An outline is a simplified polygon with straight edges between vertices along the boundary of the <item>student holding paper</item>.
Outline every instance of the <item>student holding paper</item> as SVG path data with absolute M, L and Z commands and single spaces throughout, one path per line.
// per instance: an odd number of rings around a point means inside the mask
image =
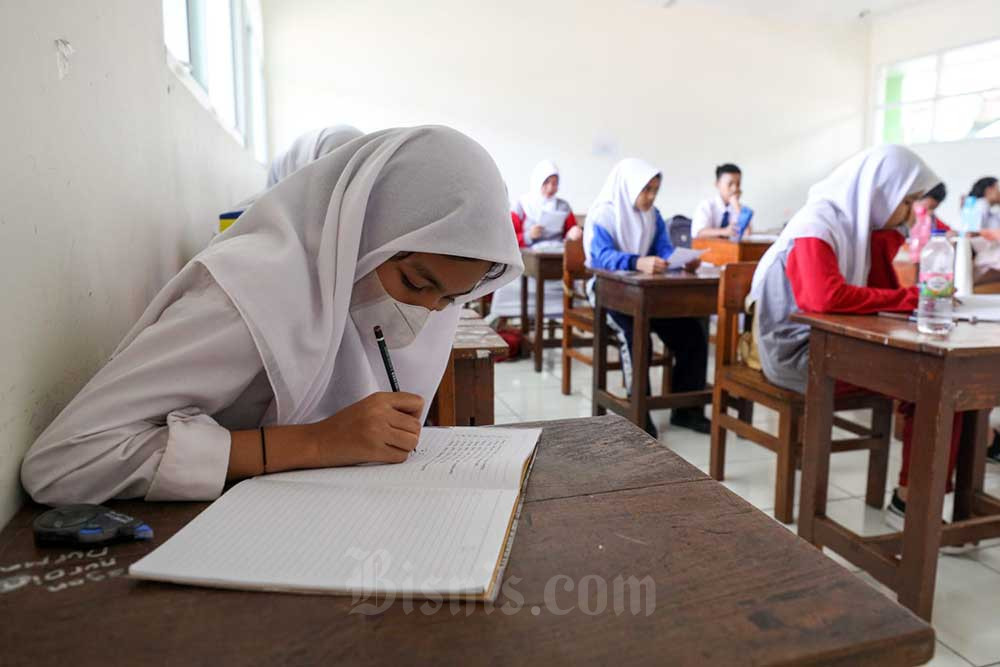
M 564 239 L 577 240 L 582 237 L 582 231 L 567 201 L 556 196 L 561 179 L 558 168 L 551 160 L 544 160 L 535 166 L 531 176 L 529 190 L 516 201 L 511 210 L 511 218 L 519 245 L 523 248 L 539 248 L 559 249 Z M 497 329 L 503 329 L 506 325 L 506 318 L 519 316 L 521 311 L 521 291 L 519 281 L 506 285 L 494 294 L 489 315 L 490 324 L 498 319 Z M 561 281 L 548 281 L 545 286 L 544 311 L 546 317 L 561 317 L 563 305 L 563 293 Z M 528 291 L 527 311 L 534 313 L 535 290 Z
M 560 241 L 566 238 L 576 240 L 582 237 L 582 231 L 578 225 L 569 203 L 563 199 L 556 197 L 559 187 L 560 177 L 558 167 L 551 160 L 543 160 L 533 168 L 528 192 L 521 196 L 512 208 L 511 216 L 520 247 L 529 247 L 538 242 L 555 240 Z
M 803 394 L 806 388 L 809 360 L 809 327 L 790 320 L 795 312 L 874 314 L 881 311 L 912 312 L 918 305 L 917 287 L 901 288 L 891 263 L 904 240 L 898 229 L 914 219 L 913 205 L 941 180 L 914 153 L 903 147 L 890 145 L 872 148 L 853 157 L 810 189 L 807 204 L 794 216 L 756 267 L 749 298 L 754 304 L 754 337 L 764 375 L 774 384 Z M 887 510 L 886 519 L 897 526 L 905 512 L 913 418 L 913 404 L 904 404 L 903 462 L 898 486 Z M 961 415 L 956 413 L 949 473 L 949 490 L 956 457 Z M 853 387 L 838 383 L 837 392 L 855 391 Z
M 208 500 L 219 496 L 226 481 L 286 470 L 405 460 L 417 442 L 423 418 L 449 358 L 459 315 L 456 305 L 478 297 L 519 276 L 522 266 L 508 215 L 506 189 L 494 162 L 482 147 L 453 129 L 430 126 L 382 131 L 351 142 L 298 170 L 261 196 L 237 224 L 218 236 L 162 289 L 108 362 L 37 439 L 22 463 L 22 482 L 35 501 L 54 504 L 140 497 L 149 500 Z M 393 393 L 373 334 L 376 324 L 383 329 L 403 391 Z
M 749 224 L 753 216 L 753 210 L 741 203 L 742 195 L 741 184 L 742 172 L 736 164 L 727 163 L 717 167 L 715 186 L 717 193 L 712 197 L 701 202 L 695 211 L 692 220 L 692 238 L 726 238 L 737 237 L 749 233 Z
M 658 169 L 641 160 L 632 158 L 621 161 L 612 170 L 588 213 L 584 239 L 584 246 L 588 267 L 609 270 L 636 270 L 651 274 L 667 271 L 670 258 L 675 252 L 670 242 L 665 223 L 654 203 L 663 177 Z M 695 318 L 651 319 L 650 327 L 673 353 L 676 360 L 672 377 L 672 386 L 675 392 L 697 391 L 704 388 L 706 380 L 707 354 L 707 336 L 701 322 Z M 609 310 L 608 324 L 618 340 L 627 387 L 632 385 L 631 346 L 633 327 L 632 317 Z M 676 409 L 671 414 L 671 424 L 709 434 L 710 424 L 700 408 Z M 701 261 L 695 256 L 687 261 L 684 268 L 692 272 Z M 647 414 L 646 430 L 653 436 L 657 436 L 655 427 Z M 593 280 L 588 285 L 588 293 L 593 301 Z

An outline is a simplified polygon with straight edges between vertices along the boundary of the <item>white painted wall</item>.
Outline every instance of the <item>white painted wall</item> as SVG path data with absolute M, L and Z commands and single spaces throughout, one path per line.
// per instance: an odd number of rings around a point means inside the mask
M 280 150 L 302 131 L 339 122 L 353 123 L 364 130 L 424 123 L 447 123 L 474 136 L 495 156 L 514 197 L 524 191 L 532 165 L 542 158 L 554 158 L 563 170 L 563 194 L 579 212 L 587 209 L 613 163 L 624 156 L 640 156 L 662 167 L 666 180 L 657 203 L 664 214 L 691 213 L 698 200 L 712 193 L 715 164 L 733 160 L 744 168 L 745 201 L 758 211 L 758 227 L 778 226 L 803 202 L 807 188 L 863 145 L 868 41 L 866 23 L 786 23 L 682 3 L 669 10 L 617 0 L 508 0 L 502 3 L 472 3 L 461 0 L 338 0 L 264 0 L 271 144 Z
M 935 0 L 874 18 L 871 25 L 871 82 L 877 81 L 878 68 L 886 64 L 930 54 L 942 50 L 1000 38 L 1000 3 L 996 0 Z M 943 179 L 950 191 L 948 200 L 942 205 L 941 216 L 945 221 L 958 221 L 960 194 L 967 193 L 976 179 L 988 175 L 1000 177 L 1000 139 L 975 140 L 924 144 L 912 146 Z M 867 135 L 871 138 L 874 131 L 870 112 Z
M 0 212 L 0 313 L 0 525 L 18 508 L 21 498 L 18 475 L 21 456 L 36 436 L 103 363 L 154 294 L 179 267 L 211 238 L 218 212 L 264 185 L 264 171 L 166 66 L 159 2 L 126 0 L 44 0 L 22 2 L 0 1 Z M 75 50 L 65 79 L 57 74 L 55 39 L 66 39 Z

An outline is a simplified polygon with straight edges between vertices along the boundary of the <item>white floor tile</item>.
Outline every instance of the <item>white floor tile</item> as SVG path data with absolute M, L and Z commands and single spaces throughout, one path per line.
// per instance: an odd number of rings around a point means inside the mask
M 934 657 L 930 662 L 925 663 L 926 667 L 969 667 L 973 664 L 964 659 L 939 641 L 936 644 Z
M 759 509 L 772 513 L 775 505 L 776 468 L 773 460 L 753 460 L 739 462 L 727 463 L 724 485 Z M 848 494 L 831 484 L 828 491 L 828 497 L 831 501 L 850 498 Z M 794 507 L 797 514 L 801 484 L 801 472 L 796 471 L 796 480 Z M 708 472 L 708 464 L 698 465 L 703 471 Z

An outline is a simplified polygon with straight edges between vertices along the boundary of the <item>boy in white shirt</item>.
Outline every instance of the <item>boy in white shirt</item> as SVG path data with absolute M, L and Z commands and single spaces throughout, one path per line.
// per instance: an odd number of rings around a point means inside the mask
M 754 212 L 748 207 L 741 205 L 741 171 L 736 164 L 726 163 L 716 168 L 716 186 L 718 193 L 714 196 L 701 202 L 694 213 L 692 220 L 692 238 L 728 238 L 737 237 L 749 231 L 749 224 Z

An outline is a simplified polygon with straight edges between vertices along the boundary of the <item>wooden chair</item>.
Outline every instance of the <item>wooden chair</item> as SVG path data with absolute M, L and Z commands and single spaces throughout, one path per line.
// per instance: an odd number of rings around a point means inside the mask
M 754 262 L 729 263 L 721 269 L 718 303 L 718 321 L 716 339 L 716 371 L 713 399 L 710 464 L 710 475 L 721 482 L 724 478 L 726 435 L 728 430 L 777 453 L 777 473 L 774 517 L 785 523 L 792 523 L 794 514 L 795 471 L 801 460 L 805 402 L 805 395 L 775 386 L 766 380 L 763 373 L 741 364 L 737 358 L 740 315 L 745 313 L 745 302 L 756 266 Z M 868 477 L 866 501 L 869 506 L 882 508 L 884 501 L 891 434 L 892 403 L 890 399 L 871 394 L 860 393 L 836 397 L 835 411 L 872 409 L 871 427 L 867 427 L 840 417 L 834 417 L 834 425 L 857 436 L 833 441 L 832 452 L 869 450 Z M 778 412 L 778 432 L 776 436 L 753 426 L 750 420 L 732 416 L 725 407 L 741 400 L 759 404 Z
M 572 358 L 593 367 L 592 353 L 585 349 L 592 350 L 594 326 L 594 313 L 585 294 L 581 293 L 577 288 L 578 281 L 589 279 L 591 274 L 585 265 L 585 256 L 582 240 L 571 241 L 567 240 L 564 248 L 563 271 L 562 368 L 562 393 L 568 396 L 571 392 L 571 376 Z M 664 354 L 654 354 L 650 366 L 663 366 L 663 377 L 661 391 L 665 394 L 670 393 L 670 379 L 673 360 L 668 349 Z M 622 368 L 620 361 L 608 362 L 608 370 L 618 370 Z M 577 332 L 588 335 L 582 337 Z

